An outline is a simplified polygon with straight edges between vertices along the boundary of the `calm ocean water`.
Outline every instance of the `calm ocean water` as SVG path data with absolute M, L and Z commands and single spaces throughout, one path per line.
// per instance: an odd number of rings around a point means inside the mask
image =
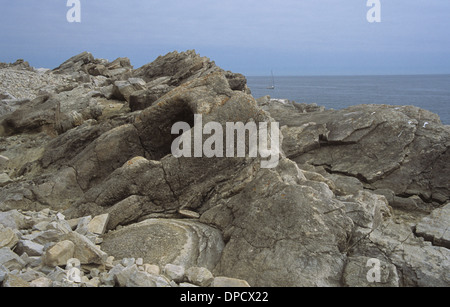
M 439 115 L 443 124 L 450 125 L 450 75 L 413 75 L 409 76 L 329 76 L 275 77 L 275 90 L 266 89 L 272 84 L 272 77 L 247 77 L 248 85 L 252 91 L 252 95 L 256 98 L 269 95 L 273 98 L 280 98 L 292 100 L 301 103 L 316 103 L 329 109 L 340 109 L 360 104 L 413 105 L 430 111 Z

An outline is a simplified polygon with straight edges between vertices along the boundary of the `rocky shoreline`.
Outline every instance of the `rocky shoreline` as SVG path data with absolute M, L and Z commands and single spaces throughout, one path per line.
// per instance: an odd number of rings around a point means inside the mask
M 243 75 L 223 70 L 209 59 L 189 51 L 169 53 L 135 70 L 126 57 L 111 62 L 95 58 L 88 51 L 75 56 L 53 70 L 35 69 L 22 60 L 0 66 L 0 284 L 4 286 L 131 286 L 285 286 L 289 287 L 310 286 L 450 286 L 449 218 L 450 202 L 450 126 L 443 125 L 436 114 L 411 106 L 361 105 L 341 110 L 327 110 L 319 106 L 266 97 L 254 99 Z M 171 125 L 181 121 L 193 124 L 194 114 L 202 114 L 205 122 L 281 123 L 282 149 L 278 166 L 273 169 L 260 168 L 261 158 L 176 158 L 171 155 Z M 379 279 L 374 282 L 367 277 L 374 259 L 378 265 Z M 71 258 L 77 265 L 66 264 Z
M 105 232 L 109 218 L 108 214 L 95 217 L 88 216 L 71 220 L 65 220 L 64 214 L 48 209 L 37 212 L 28 211 L 22 212 L 15 210 L 0 214 L 0 280 L 4 287 L 209 287 L 249 287 L 248 282 L 241 280 L 224 277 L 215 277 L 207 268 L 203 267 L 175 265 L 170 263 L 163 265 L 145 263 L 143 258 L 115 258 L 101 250 L 102 236 Z M 178 254 L 184 254 L 185 250 L 179 250 Z M 108 236 L 114 235 L 113 231 Z

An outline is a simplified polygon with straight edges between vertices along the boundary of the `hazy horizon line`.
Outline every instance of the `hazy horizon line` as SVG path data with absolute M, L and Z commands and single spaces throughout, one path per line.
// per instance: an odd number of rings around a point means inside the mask
M 362 77 L 369 76 L 367 77 L 376 76 L 450 76 L 450 73 L 394 73 L 390 74 L 386 73 L 382 73 L 366 74 L 368 73 L 360 74 L 348 74 L 342 73 L 344 74 L 337 74 L 333 73 L 331 74 L 315 74 L 301 75 L 291 74 L 275 75 L 274 78 L 279 78 L 302 77 Z M 246 77 L 254 77 L 267 78 L 271 78 L 271 75 L 260 75 L 246 74 L 242 74 Z

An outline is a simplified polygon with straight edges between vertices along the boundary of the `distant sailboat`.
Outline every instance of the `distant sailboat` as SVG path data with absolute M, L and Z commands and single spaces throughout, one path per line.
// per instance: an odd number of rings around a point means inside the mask
M 275 82 L 274 78 L 273 71 L 271 71 L 272 81 L 272 85 L 267 87 L 267 89 L 273 89 L 271 90 L 275 89 Z

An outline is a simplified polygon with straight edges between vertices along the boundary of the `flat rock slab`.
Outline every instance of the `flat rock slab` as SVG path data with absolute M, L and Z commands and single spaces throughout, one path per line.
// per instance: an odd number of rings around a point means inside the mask
M 143 258 L 144 263 L 157 264 L 163 268 L 166 264 L 174 264 L 187 268 L 195 266 L 207 268 L 211 270 L 215 267 L 220 258 L 224 245 L 220 231 L 216 229 L 195 221 L 181 220 L 174 220 L 151 219 L 126 227 L 114 232 L 109 233 L 105 236 L 101 247 L 104 252 L 118 259 L 133 257 Z
M 435 210 L 428 216 L 422 219 L 416 227 L 416 234 L 426 240 L 431 242 L 435 245 L 450 248 L 450 203 L 445 206 L 441 208 Z

